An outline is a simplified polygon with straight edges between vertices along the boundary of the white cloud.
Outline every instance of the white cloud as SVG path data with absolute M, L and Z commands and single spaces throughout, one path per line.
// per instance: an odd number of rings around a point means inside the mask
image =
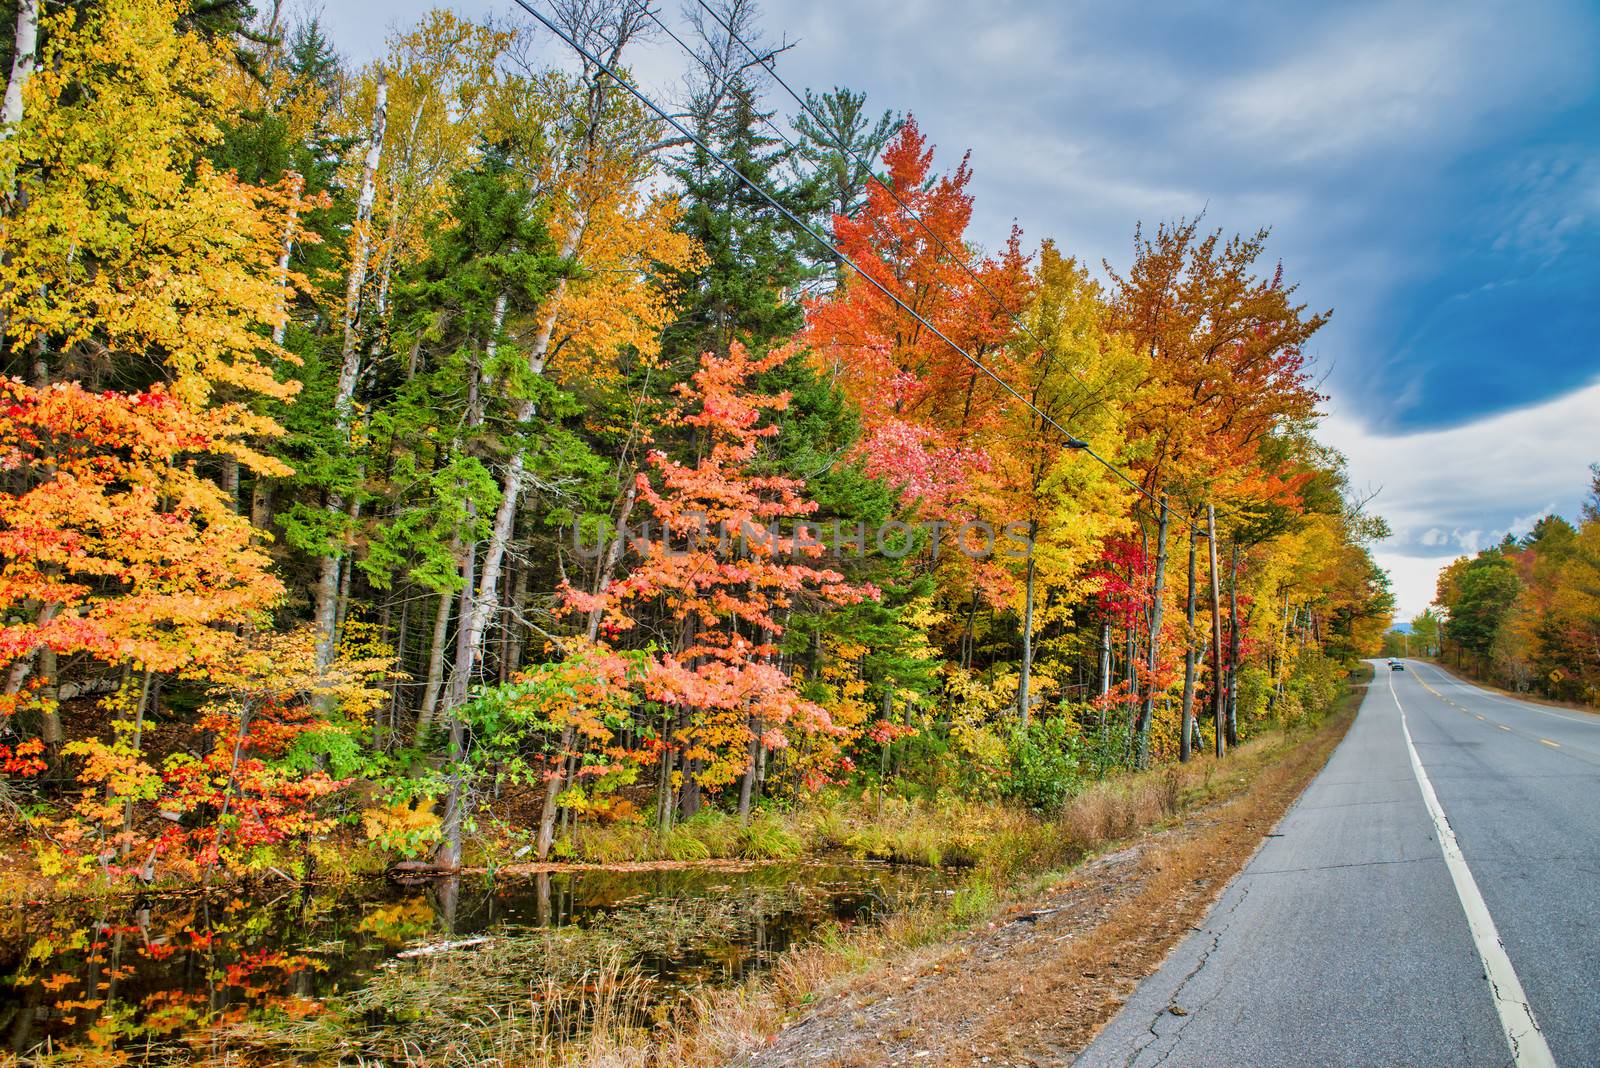
M 1526 534 L 1541 517 L 1554 513 L 1574 515 L 1589 485 L 1588 465 L 1600 459 L 1600 440 L 1592 429 L 1600 424 L 1600 381 L 1539 405 L 1505 411 L 1451 428 L 1405 434 L 1382 434 L 1337 409 L 1323 422 L 1317 436 L 1346 453 L 1352 485 L 1362 492 L 1380 491 L 1370 507 L 1388 520 L 1395 534 L 1374 555 L 1391 572 L 1401 618 L 1409 618 L 1427 605 L 1433 594 L 1432 576 L 1457 553 L 1471 553 L 1506 536 Z M 1456 552 L 1441 557 L 1439 549 L 1452 545 Z
M 1420 4 L 1408 2 L 1375 5 L 1350 13 L 1334 7 L 1321 27 L 1308 26 L 1308 40 L 1280 65 L 1246 72 L 1223 86 L 1208 104 L 1217 134 L 1273 147 L 1281 160 L 1300 162 L 1366 156 L 1379 151 L 1429 152 L 1526 101 L 1577 92 L 1588 81 L 1587 57 L 1570 42 L 1552 36 L 1538 18 L 1519 17 L 1521 4 Z M 1543 62 L 1536 66 L 1506 63 L 1504 56 L 1540 53 Z
M 1439 571 L 1454 559 L 1455 555 L 1421 557 L 1404 555 L 1378 550 L 1374 555 L 1375 562 L 1389 573 L 1392 591 L 1396 599 L 1396 621 L 1410 621 L 1433 601 Z

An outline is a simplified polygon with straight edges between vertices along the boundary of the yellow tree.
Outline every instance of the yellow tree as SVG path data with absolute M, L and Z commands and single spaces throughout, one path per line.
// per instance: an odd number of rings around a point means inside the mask
M 1009 592 L 1022 621 L 1022 649 L 1017 700 L 1025 726 L 1035 693 L 1033 674 L 1037 628 L 1066 622 L 1086 591 L 1086 570 L 1098 555 L 1104 537 L 1128 531 L 1129 490 L 1092 458 L 1070 447 L 1046 418 L 1091 441 L 1102 454 L 1117 458 L 1125 449 L 1124 411 L 1130 390 L 1143 374 L 1143 360 L 1124 337 L 1108 329 L 1104 297 L 1083 266 L 1047 240 L 1041 248 L 1033 299 L 1021 317 L 1023 329 L 1014 337 L 1009 379 L 1031 403 L 1008 402 L 992 435 L 988 479 L 1007 519 L 1027 525 L 1032 551 L 1011 569 L 1021 574 Z
M 178 397 L 190 404 L 212 403 L 215 391 L 288 397 L 297 387 L 275 373 L 286 355 L 261 332 L 283 314 L 276 260 L 285 206 L 273 192 L 243 185 L 206 165 L 201 154 L 219 136 L 228 50 L 176 27 L 177 5 L 166 0 L 110 0 L 93 8 L 66 8 L 45 18 L 39 72 L 26 84 L 24 116 L 13 135 L 0 142 L 0 170 L 16 177 L 17 201 L 0 226 L 7 255 L 0 264 L 0 308 L 6 316 L 5 352 L 38 384 L 64 379 L 105 380 L 110 372 L 169 382 Z
M 200 474 L 213 462 L 282 470 L 241 444 L 279 429 L 247 407 L 252 396 L 290 397 L 298 386 L 280 372 L 287 355 L 267 338 L 268 328 L 282 315 L 284 278 L 276 269 L 279 237 L 288 205 L 279 191 L 253 188 L 209 167 L 203 157 L 227 112 L 228 49 L 179 27 L 180 6 L 167 0 L 110 0 L 88 8 L 66 8 L 43 19 L 39 70 L 22 88 L 22 117 L 0 144 L 0 168 L 14 179 L 17 196 L 0 223 L 6 255 L 0 262 L 0 296 L 7 360 L 33 380 L 35 393 L 24 396 L 12 385 L 6 489 L 8 616 L 19 623 L 8 632 L 6 692 L 14 697 L 35 665 L 70 647 L 106 662 L 161 670 L 198 653 L 186 643 L 224 640 L 218 627 L 270 602 L 278 590 L 247 530 L 232 519 L 233 500 Z M 133 387 L 133 394 L 97 392 L 108 384 Z M 46 713 L 45 732 L 59 733 L 59 723 Z M 65 434 L 76 425 L 85 437 L 75 444 Z

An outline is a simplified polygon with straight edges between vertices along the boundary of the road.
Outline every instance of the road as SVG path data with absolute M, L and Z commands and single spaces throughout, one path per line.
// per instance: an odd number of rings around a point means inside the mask
M 1327 765 L 1194 932 L 1140 988 L 1076 1063 L 1085 1066 L 1468 1065 L 1600 1066 L 1600 717 L 1517 701 L 1460 682 L 1434 666 L 1407 660 L 1405 671 L 1392 672 L 1381 662 L 1353 727 Z

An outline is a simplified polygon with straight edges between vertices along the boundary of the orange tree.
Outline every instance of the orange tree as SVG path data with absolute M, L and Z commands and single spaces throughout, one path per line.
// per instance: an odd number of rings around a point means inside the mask
M 247 427 L 234 418 L 190 408 L 160 386 L 135 394 L 96 394 L 64 382 L 40 390 L 15 381 L 0 381 L 0 467 L 8 492 L 0 496 L 0 651 L 8 696 L 15 702 L 42 648 L 60 655 L 85 654 L 108 664 L 157 671 L 197 671 L 229 661 L 237 646 L 236 626 L 254 621 L 283 593 L 246 519 L 234 513 L 221 488 L 195 472 L 195 456 L 225 455 L 262 470 L 280 466 L 242 443 Z
M 680 407 L 667 423 L 692 439 L 694 461 L 681 463 L 659 448 L 648 455 L 650 473 L 639 475 L 638 491 L 655 524 L 629 543 L 639 558 L 629 573 L 594 596 L 568 591 L 568 604 L 576 610 L 601 612 L 602 634 L 613 641 L 645 624 L 655 629 L 661 649 L 648 670 L 645 695 L 666 713 L 659 741 L 662 791 L 658 814 L 669 821 L 672 784 L 680 786 L 676 805 L 685 817 L 699 809 L 703 789 L 718 790 L 740 779 L 740 810 L 749 811 L 754 769 L 763 752 L 786 748 L 794 733 L 834 729 L 823 707 L 801 696 L 791 675 L 779 665 L 777 643 L 796 600 L 810 598 L 837 605 L 861 601 L 872 589 L 848 584 L 840 572 L 813 565 L 825 550 L 818 532 L 792 525 L 816 511 L 799 479 L 763 473 L 757 453 L 780 429 L 763 419 L 788 407 L 789 395 L 756 393 L 753 379 L 795 357 L 789 348 L 755 359 L 737 342 L 725 358 L 705 353 L 693 378 L 677 387 Z

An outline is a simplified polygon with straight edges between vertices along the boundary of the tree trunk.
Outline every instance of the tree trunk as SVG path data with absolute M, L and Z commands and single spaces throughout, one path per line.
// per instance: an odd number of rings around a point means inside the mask
M 413 744 L 420 744 L 431 727 L 443 686 L 444 678 L 443 669 L 448 628 L 453 598 L 449 593 L 440 593 L 436 610 L 431 638 L 424 691 L 413 736 Z M 452 545 L 452 555 L 459 556 L 459 544 Z
M 752 736 L 747 746 L 747 765 L 741 777 L 737 808 L 737 817 L 739 824 L 744 827 L 748 822 L 751 805 L 759 739 L 754 733 L 752 716 Z
M 1108 700 L 1113 669 L 1112 660 L 1112 631 L 1111 622 L 1106 622 L 1103 627 L 1100 664 L 1100 727 L 1104 729 L 1106 718 L 1106 704 Z
M 140 692 L 134 715 L 131 742 L 132 751 L 136 760 L 141 755 L 144 720 L 151 687 L 152 671 L 146 667 L 142 676 Z M 119 848 L 119 858 L 126 859 L 129 854 L 131 844 L 129 840 L 132 831 L 134 802 L 131 797 L 124 802 L 122 828 L 124 839 Z M 231 791 L 232 781 L 231 771 L 229 785 Z M 226 798 L 224 804 L 224 815 L 226 811 Z M 234 763 L 237 764 L 237 749 Z
M 1166 498 L 1162 497 L 1160 506 L 1157 554 L 1147 656 L 1147 676 L 1143 709 L 1139 723 L 1138 765 L 1141 769 L 1149 766 L 1149 738 L 1154 707 L 1164 595 L 1168 524 L 1168 509 Z
M 18 0 L 14 33 L 14 56 L 4 96 L 3 109 L 0 109 L 0 141 L 13 135 L 24 114 L 24 90 L 36 64 L 37 37 L 39 6 L 38 0 Z
M 24 115 L 24 89 L 36 66 L 39 0 L 18 0 L 14 32 L 14 56 L 0 111 L 0 142 L 14 135 Z M 8 173 L 0 186 L 0 217 L 9 216 L 16 206 L 18 191 L 15 173 Z M 4 348 L 9 325 L 6 311 L 0 308 L 0 349 Z M 42 364 L 42 337 L 36 350 L 35 379 Z M 0 256 L 8 266 L 11 262 L 11 254 L 8 248 Z M 46 383 L 35 383 L 42 388 Z M 47 367 L 44 375 L 48 379 Z
M 1213 719 L 1215 731 L 1215 753 L 1219 758 L 1225 755 L 1227 744 L 1223 691 L 1224 685 L 1222 662 L 1220 597 L 1216 542 L 1215 508 L 1209 503 L 1207 509 L 1212 618 L 1212 691 Z
M 1196 620 L 1196 591 L 1197 533 L 1191 521 L 1189 541 L 1186 610 L 1187 630 L 1185 648 L 1185 670 L 1181 714 L 1180 762 L 1187 762 L 1193 753 L 1191 743 L 1194 721 L 1194 706 L 1197 660 L 1197 652 L 1194 642 L 1194 631 Z
M 751 737 L 747 752 L 748 763 L 741 781 L 737 813 L 740 826 L 747 825 L 755 796 L 759 766 L 761 759 L 760 723 L 753 715 L 750 720 Z
M 624 539 L 631 512 L 637 497 L 637 479 L 631 475 L 627 480 L 623 499 L 613 533 L 596 574 L 594 592 L 598 594 L 608 585 L 625 548 Z M 546 781 L 536 846 L 537 859 L 546 860 L 553 841 L 557 805 L 556 800 L 564 788 L 564 765 L 558 761 L 552 767 Z M 591 643 L 597 638 L 603 616 L 598 608 L 590 612 L 585 633 Z M 573 727 L 569 724 L 563 727 L 560 752 L 565 755 L 576 742 Z M 670 746 L 663 749 L 663 790 L 670 776 Z M 664 809 L 658 803 L 658 823 L 664 823 L 670 804 Z
M 1022 659 L 1019 679 L 1018 698 L 1021 725 L 1024 731 L 1028 728 L 1031 704 L 1031 672 L 1033 660 L 1033 638 L 1035 606 L 1035 586 L 1036 568 L 1032 547 L 1037 535 L 1037 520 L 1030 521 L 1029 554 L 1026 571 Z
M 514 676 L 521 669 L 524 652 L 524 628 L 517 624 L 514 614 L 507 626 L 509 639 L 504 658 L 505 662 L 505 674 L 508 678 Z M 529 569 L 525 566 L 517 569 L 510 594 L 510 606 L 514 612 L 520 611 L 527 599 L 529 576 Z
M 37 658 L 45 647 L 38 644 L 11 663 L 2 692 L 6 696 L 12 696 L 20 692 L 32 671 Z M 42 606 L 36 619 L 36 626 L 42 628 L 48 625 L 59 613 L 62 607 L 58 602 Z
M 1238 663 L 1240 644 L 1237 589 L 1239 558 L 1239 547 L 1236 540 L 1231 548 L 1230 601 L 1230 625 L 1227 676 L 1227 701 L 1226 722 L 1229 746 L 1237 746 L 1239 742 L 1237 718 Z
M 973 656 L 975 618 L 979 605 L 979 592 L 975 586 L 960 645 L 960 666 L 964 669 L 970 669 Z
M 59 708 L 59 680 L 57 670 L 57 654 L 53 648 L 46 646 L 40 650 L 38 675 L 44 687 L 40 695 L 40 739 L 46 747 L 47 760 L 52 769 L 56 766 L 64 739 L 64 734 Z
M 449 720 L 449 745 L 450 787 L 441 821 L 441 841 L 434 857 L 434 866 L 446 870 L 454 870 L 460 867 L 462 829 L 465 805 L 464 730 L 457 708 L 464 702 L 467 673 L 458 670 L 451 675 L 450 684 L 451 691 L 461 688 L 459 695 L 453 692 L 446 697 Z M 462 565 L 465 581 L 460 597 L 463 616 L 470 595 L 476 558 L 476 547 L 470 543 L 466 546 Z M 458 669 L 463 652 L 464 634 L 458 628 L 456 653 Z
M 692 819 L 700 810 L 703 798 L 701 785 L 698 779 L 698 774 L 702 769 L 702 762 L 698 757 L 685 760 L 679 798 L 679 815 L 682 820 Z
M 289 269 L 293 251 L 299 198 L 304 186 L 303 177 L 297 172 L 291 171 L 287 176 L 289 183 L 289 203 L 277 266 L 278 283 L 283 296 L 280 319 L 273 324 L 272 339 L 274 345 L 281 346 L 284 340 L 289 313 L 288 301 Z
M 475 670 L 482 654 L 489 621 L 497 606 L 502 564 L 513 534 L 525 469 L 524 451 L 518 448 L 509 465 L 503 493 L 485 551 L 481 578 L 475 590 L 470 584 L 463 599 L 457 660 L 452 669 L 452 693 L 464 698 L 466 691 L 465 683 L 457 685 L 456 678 Z M 492 364 L 506 309 L 507 297 L 503 292 L 496 300 L 491 337 L 486 348 L 486 363 Z M 547 349 L 556 313 L 552 307 L 534 345 L 541 353 Z M 517 423 L 525 424 L 537 414 L 531 400 L 519 404 Z M 530 369 L 536 374 L 542 371 L 542 354 L 536 370 L 530 356 Z M 476 424 L 482 418 L 469 415 L 469 423 Z
M 336 605 L 334 633 L 336 646 L 343 636 L 350 602 L 350 593 L 353 576 L 353 554 L 354 550 L 353 537 L 347 537 L 343 556 L 348 565 L 341 567 L 338 598 Z M 351 498 L 347 508 L 348 529 L 353 533 L 359 521 L 362 505 L 360 497 Z
M 1138 695 L 1137 662 L 1138 646 L 1135 626 L 1131 620 L 1126 624 L 1124 637 L 1126 697 L 1125 720 L 1128 729 L 1125 735 L 1125 756 L 1132 757 L 1140 705 Z
M 376 182 L 384 141 L 387 119 L 387 76 L 381 70 L 378 75 L 368 146 L 352 229 L 353 246 L 343 309 L 341 363 L 334 405 L 336 422 L 342 431 L 349 429 L 356 382 L 361 369 L 358 329 L 361 297 L 368 270 L 371 247 L 371 221 L 376 192 Z
M 359 377 L 361 360 L 357 342 L 361 291 L 365 281 L 370 250 L 370 222 L 387 118 L 387 83 L 385 73 L 379 72 L 367 151 L 354 222 L 352 257 L 348 275 L 342 323 L 343 335 L 340 372 L 334 402 L 334 423 L 341 441 L 348 443 L 356 383 Z M 336 549 L 322 559 L 315 591 L 315 622 L 318 634 L 317 667 L 325 672 L 334 656 L 337 601 L 341 554 Z M 330 515 L 342 514 L 345 504 L 342 493 L 331 492 L 324 507 Z
M 252 525 L 259 530 L 267 530 L 272 522 L 272 513 L 273 491 L 270 483 L 262 476 L 257 474 L 252 489 L 250 511 Z

